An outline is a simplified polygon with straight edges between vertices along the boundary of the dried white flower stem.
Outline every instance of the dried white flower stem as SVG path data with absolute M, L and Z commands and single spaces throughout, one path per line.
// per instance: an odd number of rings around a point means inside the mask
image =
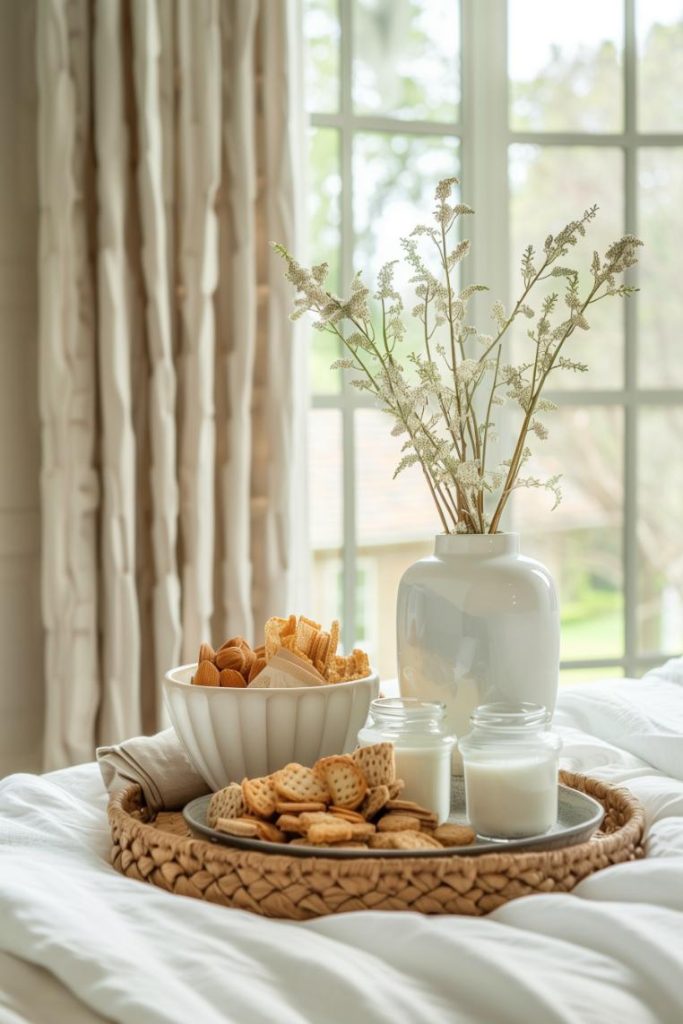
M 546 481 L 520 475 L 531 454 L 526 442 L 531 432 L 543 441 L 548 431 L 540 417 L 555 407 L 541 396 L 549 374 L 557 369 L 584 373 L 587 367 L 560 354 L 576 328 L 589 329 L 585 314 L 591 305 L 608 296 L 628 296 L 636 289 L 616 282 L 616 277 L 636 264 L 636 249 L 643 243 L 629 234 L 610 245 L 603 257 L 594 252 L 590 268 L 593 280 L 586 296 L 580 296 L 577 270 L 557 263 L 577 242 L 598 212 L 595 206 L 545 240 L 540 266 L 536 268 L 534 247 L 528 246 L 521 259 L 522 292 L 509 317 L 497 301 L 490 312 L 498 328 L 494 337 L 484 335 L 466 321 L 467 304 L 474 292 L 487 290 L 481 285 L 468 286 L 456 294 L 452 284 L 452 270 L 469 253 L 469 242 L 462 241 L 449 251 L 447 237 L 460 217 L 474 212 L 468 206 L 449 202 L 456 179 L 450 177 L 437 185 L 434 226 L 418 225 L 402 243 L 418 302 L 412 314 L 422 324 L 423 352 L 409 352 L 402 363 L 396 354 L 405 333 L 402 299 L 393 287 L 393 261 L 380 268 L 375 296 L 381 317 L 376 331 L 368 302 L 369 292 L 358 274 L 346 301 L 325 290 L 327 264 L 305 269 L 281 246 L 275 247 L 287 264 L 286 275 L 296 288 L 294 319 L 310 312 L 316 316 L 315 327 L 339 337 L 350 356 L 333 365 L 361 373 L 350 384 L 373 395 L 394 420 L 393 435 L 406 435 L 395 476 L 411 465 L 420 465 L 445 532 L 497 533 L 511 493 L 517 487 L 546 487 L 560 500 L 558 476 Z M 511 458 L 489 469 L 487 459 L 495 429 L 494 408 L 507 400 L 521 409 L 522 419 Z M 521 315 L 535 323 L 526 333 L 533 345 L 533 358 L 517 365 L 503 362 L 503 344 L 510 325 Z M 542 298 L 539 315 L 527 303 L 538 283 L 551 278 L 564 279 L 564 303 L 569 312 L 563 318 L 557 314 L 558 293 Z M 438 250 L 442 278 L 434 276 L 419 253 L 419 241 L 424 235 Z M 485 415 L 480 423 L 475 394 L 485 382 L 488 390 Z M 446 346 L 439 340 L 439 329 L 447 327 Z M 473 346 L 484 350 L 468 355 Z M 351 333 L 340 329 L 345 322 Z

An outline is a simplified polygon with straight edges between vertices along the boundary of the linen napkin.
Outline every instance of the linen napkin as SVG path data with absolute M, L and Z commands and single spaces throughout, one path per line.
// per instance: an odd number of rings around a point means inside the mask
M 193 766 L 178 739 L 174 730 L 170 728 L 151 736 L 134 737 L 117 745 L 99 747 L 95 753 L 105 786 L 109 792 L 113 793 L 131 783 L 136 783 L 141 786 L 147 805 L 152 812 L 181 809 L 189 800 L 209 793 L 210 789 Z

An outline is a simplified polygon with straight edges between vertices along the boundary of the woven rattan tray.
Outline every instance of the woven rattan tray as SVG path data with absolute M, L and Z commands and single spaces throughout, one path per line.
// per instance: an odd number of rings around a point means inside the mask
M 506 853 L 394 860 L 387 858 L 342 860 L 320 857 L 305 858 L 239 850 L 192 838 L 180 813 L 161 813 L 153 821 L 137 786 L 132 786 L 111 797 L 109 816 L 113 842 L 112 863 L 116 869 L 129 877 L 148 882 L 172 892 L 273 917 L 302 920 L 333 913 L 361 910 L 414 910 L 430 914 L 484 915 L 514 898 L 535 893 L 568 892 L 586 876 L 605 867 L 641 857 L 644 817 L 640 804 L 629 792 L 579 774 L 562 772 L 560 781 L 597 799 L 606 810 L 602 827 L 589 842 L 545 852 Z

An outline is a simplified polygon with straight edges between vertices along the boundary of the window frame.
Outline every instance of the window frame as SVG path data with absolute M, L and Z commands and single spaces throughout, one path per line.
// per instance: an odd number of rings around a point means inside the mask
M 353 0 L 338 0 L 340 27 L 340 92 L 338 113 L 311 113 L 308 118 L 311 128 L 332 128 L 339 132 L 341 189 L 340 208 L 340 287 L 345 294 L 353 277 L 353 136 L 360 131 L 457 138 L 460 148 L 462 195 L 478 214 L 467 226 L 473 252 L 463 266 L 464 284 L 486 280 L 492 294 L 509 304 L 509 222 L 508 149 L 517 143 L 544 146 L 607 146 L 624 152 L 624 232 L 638 234 L 638 153 L 645 148 L 683 147 L 683 132 L 640 133 L 637 123 L 637 80 L 636 0 L 624 0 L 624 49 L 623 54 L 624 118 L 621 132 L 522 132 L 510 128 L 508 113 L 508 0 L 460 0 L 461 96 L 458 122 L 412 120 L 354 113 L 352 94 Z M 639 388 L 637 374 L 638 295 L 623 304 L 624 342 L 623 375 L 620 388 L 547 392 L 547 397 L 564 407 L 600 406 L 623 409 L 623 540 L 622 544 L 624 643 L 621 657 L 562 660 L 561 670 L 614 668 L 628 676 L 637 675 L 668 657 L 667 652 L 638 652 L 638 579 L 637 544 L 638 486 L 638 421 L 641 408 L 683 407 L 683 388 Z M 356 617 L 357 556 L 355 410 L 376 407 L 371 397 L 351 387 L 345 372 L 338 393 L 311 395 L 311 408 L 340 410 L 343 452 L 342 639 L 346 650 L 353 648 Z M 630 271 L 626 283 L 637 284 L 637 273 Z

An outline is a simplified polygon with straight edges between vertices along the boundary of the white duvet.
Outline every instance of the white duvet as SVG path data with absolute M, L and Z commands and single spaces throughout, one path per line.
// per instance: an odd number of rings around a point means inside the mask
M 678 660 L 638 681 L 623 680 L 588 684 L 562 692 L 556 721 L 564 733 L 566 766 L 628 785 L 648 808 L 648 858 L 602 871 L 583 882 L 572 895 L 531 896 L 512 902 L 485 918 L 429 917 L 411 913 L 352 913 L 301 924 L 274 921 L 176 896 L 119 876 L 107 863 L 109 844 L 103 787 L 95 764 L 42 776 L 13 776 L 0 783 L 0 1023 L 79 1024 L 108 1020 L 129 1024 L 243 1022 L 247 1024 L 347 1024 L 464 1021 L 486 1024 L 683 1022 L 683 660 Z

